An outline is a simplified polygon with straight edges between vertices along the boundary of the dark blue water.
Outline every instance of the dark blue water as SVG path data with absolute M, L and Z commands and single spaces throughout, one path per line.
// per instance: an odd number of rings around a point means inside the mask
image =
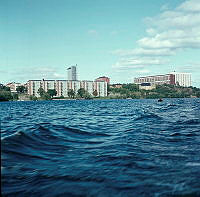
M 166 99 L 160 103 L 155 100 L 90 100 L 21 102 L 8 102 L 0 103 L 2 163 L 1 170 L 2 192 L 3 196 L 34 196 L 38 197 L 65 196 L 92 196 L 96 197 L 125 196 L 200 196 L 200 99 Z

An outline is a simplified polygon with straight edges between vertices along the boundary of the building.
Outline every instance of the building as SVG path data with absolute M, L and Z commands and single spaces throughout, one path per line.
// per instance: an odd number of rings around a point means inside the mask
M 191 74 L 189 73 L 183 73 L 171 72 L 173 73 L 162 75 L 158 75 L 150 76 L 135 78 L 134 81 L 135 84 L 139 84 L 139 85 L 143 83 L 151 83 L 153 85 L 158 85 L 167 84 L 178 85 L 182 86 L 187 87 L 191 86 Z
M 71 80 L 76 81 L 77 79 L 77 64 L 76 66 L 72 66 L 68 68 L 67 69 L 68 76 L 68 80 Z
M 116 84 L 112 84 L 108 87 L 113 88 L 122 88 L 122 84 L 118 84 L 120 83 Z
M 108 83 L 109 85 L 110 83 L 110 78 L 103 76 L 101 77 L 100 77 L 94 80 L 97 81 L 104 81 Z
M 141 89 L 146 90 L 151 90 L 156 88 L 156 85 L 155 84 L 147 83 L 141 83 L 139 86 L 140 91 Z
M 192 85 L 191 80 L 191 73 L 183 73 L 175 72 L 175 71 L 169 74 L 173 74 L 174 76 L 174 81 L 176 85 L 179 85 L 184 87 L 188 87 Z
M 16 93 L 17 91 L 16 92 L 17 87 L 24 85 L 20 83 L 11 82 L 11 83 L 6 84 L 6 87 L 9 87 L 11 92 Z
M 57 91 L 57 95 L 55 95 L 59 97 L 61 96 L 68 97 L 68 92 L 71 88 L 77 95 L 78 90 L 81 88 L 85 89 L 92 97 L 95 90 L 97 91 L 97 96 L 102 97 L 106 97 L 107 95 L 107 82 L 103 81 L 81 81 L 75 80 L 77 81 L 69 80 L 46 80 L 42 79 L 44 80 L 30 80 L 27 82 L 28 88 L 28 94 L 31 95 L 38 97 L 40 96 L 38 93 L 38 89 L 41 88 L 43 88 L 46 92 L 50 89 L 54 89 Z

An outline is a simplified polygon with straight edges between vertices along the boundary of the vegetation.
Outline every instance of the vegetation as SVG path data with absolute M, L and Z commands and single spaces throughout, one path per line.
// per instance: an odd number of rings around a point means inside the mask
M 31 99 L 29 100 L 36 101 L 39 99 L 35 96 L 31 95 L 29 98 Z
M 74 90 L 70 89 L 69 88 L 68 94 L 69 98 L 74 98 L 75 97 L 75 93 Z
M 46 92 L 51 96 L 52 99 L 52 97 L 57 95 L 57 91 L 54 89 L 50 89 Z
M 156 88 L 151 90 L 147 90 L 139 89 L 139 86 L 135 84 L 124 84 L 123 83 L 122 88 L 109 88 L 109 92 L 108 93 L 110 98 L 131 98 L 135 99 L 146 98 L 152 99 L 165 98 L 185 98 L 196 97 L 200 98 L 200 90 L 199 88 L 191 87 L 184 87 L 171 85 L 167 84 L 161 85 L 156 86 Z
M 194 97 L 200 98 L 200 88 L 192 87 L 184 87 L 166 84 L 156 86 L 156 88 L 151 90 L 147 90 L 139 89 L 139 86 L 135 84 L 123 84 L 121 88 L 112 88 L 108 86 L 108 97 L 104 98 L 123 99 L 130 98 L 135 99 L 139 99 L 144 98 L 148 99 L 169 98 L 189 98 Z M 55 89 L 49 89 L 46 93 L 43 88 L 38 88 L 38 93 L 40 96 L 38 99 L 37 97 L 32 95 L 28 97 L 28 95 L 26 95 L 26 87 L 22 86 L 17 87 L 17 93 L 11 93 L 10 88 L 2 85 L 1 87 L 0 85 L 0 101 L 6 101 L 22 99 L 23 100 L 29 99 L 34 101 L 39 99 L 40 100 L 51 100 L 52 98 L 59 99 L 64 99 L 63 95 L 60 97 L 56 97 L 57 93 Z M 87 99 L 91 99 L 93 95 L 93 97 L 100 98 L 96 96 L 98 96 L 98 92 L 95 90 L 91 96 L 85 89 L 81 88 L 77 91 L 77 95 L 74 90 L 70 89 L 68 92 L 68 97 L 73 99 L 76 98 Z
M 92 97 L 89 93 L 89 92 L 82 88 L 80 88 L 77 92 L 77 96 L 76 94 L 77 98 L 91 99 Z
M 27 88 L 24 86 L 18 86 L 16 89 L 17 93 L 26 93 L 27 92 Z
M 10 91 L 7 91 L 3 89 L 1 89 L 0 92 L 0 101 L 6 101 L 13 100 L 13 99 L 12 95 Z

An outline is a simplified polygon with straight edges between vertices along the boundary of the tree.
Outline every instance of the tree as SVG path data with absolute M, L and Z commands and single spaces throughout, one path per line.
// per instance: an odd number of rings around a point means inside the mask
M 24 93 L 26 89 L 25 86 L 18 86 L 16 89 L 17 92 L 20 93 Z
M 40 95 L 41 98 L 43 96 L 45 92 L 43 88 L 40 87 L 38 90 L 38 94 Z
M 77 93 L 81 98 L 84 98 L 85 93 L 86 95 L 86 90 L 84 88 L 80 88 Z
M 54 89 L 50 89 L 46 92 L 51 96 L 52 99 L 52 97 L 57 95 L 57 91 Z
M 13 99 L 13 98 L 10 91 L 1 90 L 0 93 L 0 101 L 8 101 Z
M 91 99 L 91 94 L 90 96 L 89 92 L 86 91 L 85 95 L 84 93 L 84 98 L 87 99 Z
M 98 94 L 97 90 L 95 90 L 94 89 L 93 94 L 96 98 L 98 95 Z
M 10 87 L 7 87 L 3 85 L 1 87 L 0 85 L 0 90 L 9 91 L 10 91 Z
M 38 100 L 36 96 L 31 95 L 29 98 L 31 99 L 29 100 L 36 101 Z
M 13 99 L 14 100 L 18 100 L 19 99 L 18 94 L 17 95 L 16 93 L 12 95 Z
M 44 100 L 51 100 L 51 96 L 46 92 L 44 92 L 44 94 L 40 97 Z
M 70 98 L 74 98 L 75 94 L 74 90 L 73 89 L 69 89 L 68 91 L 68 95 Z

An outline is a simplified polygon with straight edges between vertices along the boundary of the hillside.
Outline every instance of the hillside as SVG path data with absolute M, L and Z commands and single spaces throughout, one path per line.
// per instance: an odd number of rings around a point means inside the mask
M 152 90 L 145 90 L 139 89 L 139 86 L 135 84 L 123 84 L 121 88 L 112 88 L 108 87 L 108 93 L 110 98 L 134 98 L 132 99 L 149 98 L 151 99 L 156 98 L 154 99 L 161 98 L 200 98 L 200 88 L 192 87 L 185 87 L 170 85 L 167 84 L 161 85 L 156 86 L 156 88 Z

